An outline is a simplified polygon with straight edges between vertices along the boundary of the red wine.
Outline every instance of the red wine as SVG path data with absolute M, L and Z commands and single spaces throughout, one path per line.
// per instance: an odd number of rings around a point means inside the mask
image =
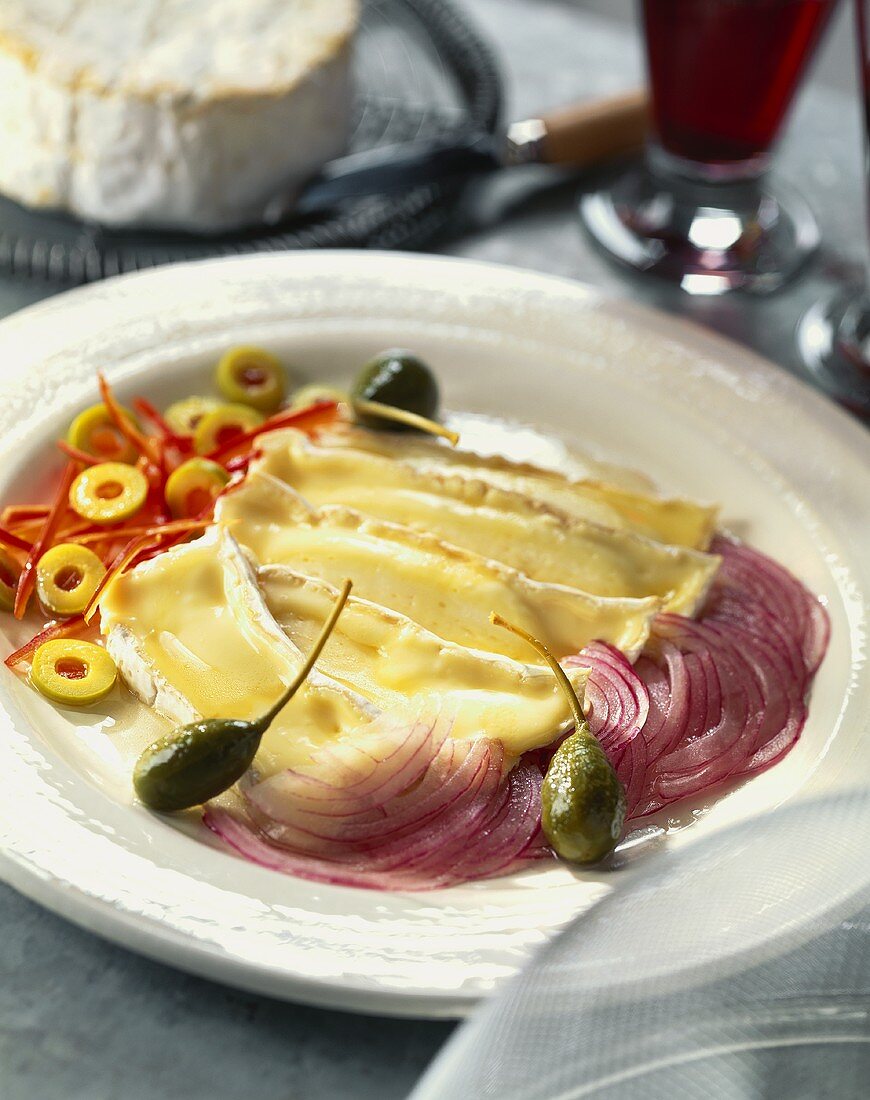
M 654 124 L 660 145 L 673 156 L 709 165 L 736 166 L 762 158 L 773 144 L 802 75 L 838 0 L 642 0 L 652 95 Z

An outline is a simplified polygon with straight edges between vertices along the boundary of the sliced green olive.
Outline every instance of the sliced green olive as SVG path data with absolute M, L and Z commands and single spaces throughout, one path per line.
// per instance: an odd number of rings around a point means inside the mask
M 541 796 L 543 831 L 554 850 L 564 859 L 582 864 L 598 862 L 614 849 L 622 833 L 626 810 L 626 801 L 623 787 L 599 743 L 590 730 L 573 687 L 559 664 L 544 644 L 520 628 L 493 614 L 490 620 L 524 639 L 542 656 L 554 673 L 567 698 L 574 718 L 575 730 L 563 742 L 553 756 L 544 779 Z
M 136 450 L 115 425 L 104 404 L 100 403 L 85 409 L 71 423 L 67 433 L 67 442 L 97 459 L 131 464 L 135 462 L 138 456 Z M 123 411 L 134 425 L 139 426 L 135 417 L 126 407 Z
M 42 694 L 56 703 L 74 706 L 84 706 L 97 702 L 108 694 L 116 682 L 117 670 L 114 662 L 105 649 L 93 643 L 72 639 L 54 639 L 41 644 L 34 653 L 30 674 L 30 683 Z
M 339 402 L 346 401 L 348 397 L 346 392 L 331 386 L 313 383 L 301 387 L 291 395 L 290 406 L 294 410 L 308 407 L 320 401 L 334 401 Z
M 21 569 L 17 561 L 4 549 L 0 548 L 0 610 L 9 611 L 13 609 L 17 585 Z
M 391 349 L 380 354 L 363 367 L 353 386 L 351 395 L 354 400 L 361 402 L 370 401 L 404 410 L 431 421 L 437 419 L 439 404 L 439 388 L 433 372 L 422 360 L 408 351 L 401 349 Z M 368 414 L 362 414 L 359 419 L 367 426 L 379 429 L 407 430 L 409 426 Z
M 219 407 L 220 403 L 215 398 L 199 396 L 192 396 L 174 403 L 165 411 L 164 418 L 171 430 L 179 436 L 193 436 L 196 429 L 203 416 Z
M 142 471 L 135 467 L 120 463 L 102 463 L 86 469 L 73 480 L 69 495 L 70 506 L 81 517 L 97 524 L 105 525 L 129 518 L 137 513 L 145 502 L 148 492 L 148 482 Z
M 263 424 L 264 417 L 251 407 L 241 404 L 222 404 L 202 417 L 196 427 L 194 434 L 194 446 L 198 455 L 205 455 L 219 447 L 231 443 L 234 439 Z
M 73 543 L 57 544 L 44 553 L 38 561 L 36 576 L 36 590 L 41 603 L 50 613 L 63 616 L 77 615 L 84 611 L 106 572 L 106 568 L 98 556 L 87 547 Z
M 221 358 L 216 369 L 216 382 L 222 394 L 228 401 L 246 404 L 264 413 L 271 413 L 278 409 L 283 401 L 285 390 L 284 370 L 279 359 L 264 349 L 253 346 L 240 346 L 229 349 Z
M 271 723 L 305 681 L 328 639 L 349 596 L 352 582 L 346 580 L 335 604 L 301 669 L 272 708 L 256 721 L 214 718 L 188 724 L 157 740 L 141 754 L 134 769 L 133 782 L 136 794 L 145 805 L 162 812 L 180 811 L 207 802 L 232 786 L 251 766 L 263 736 Z
M 225 469 L 216 462 L 200 457 L 188 460 L 178 467 L 167 479 L 165 490 L 165 499 L 172 515 L 176 518 L 192 518 L 201 515 L 210 505 L 229 481 L 229 475 Z

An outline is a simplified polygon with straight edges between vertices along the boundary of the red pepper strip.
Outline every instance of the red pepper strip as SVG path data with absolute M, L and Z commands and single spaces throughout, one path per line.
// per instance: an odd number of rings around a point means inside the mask
M 200 516 L 195 519 L 171 521 L 164 524 L 136 525 L 107 528 L 97 531 L 89 532 L 76 539 L 79 544 L 87 544 L 121 538 L 127 539 L 145 534 L 171 533 L 190 530 L 192 525 L 196 526 L 200 521 Z
M 19 521 L 18 523 L 6 525 L 7 529 L 19 537 L 32 542 L 37 535 L 44 522 L 44 517 L 30 520 Z
M 56 533 L 56 539 L 65 542 L 78 542 L 81 536 L 100 529 L 97 525 L 87 522 L 79 522 L 66 527 L 61 527 Z
M 167 442 L 185 449 L 190 445 L 191 437 L 179 435 L 171 428 L 157 408 L 145 398 L 137 397 L 132 402 L 134 409 L 141 415 L 152 422 L 158 429 L 162 438 Z
M 29 553 L 32 548 L 32 543 L 0 527 L 0 543 L 15 549 L 21 550 Z
M 220 462 L 224 457 L 245 446 L 264 433 L 287 427 L 310 429 L 332 421 L 336 418 L 338 404 L 334 401 L 322 401 L 300 410 L 279 412 L 258 427 L 241 434 L 214 449 L 205 456 L 209 460 Z
M 255 450 L 246 454 L 227 460 L 224 464 L 226 470 L 230 473 L 235 473 L 241 471 L 246 472 L 248 466 L 253 459 L 260 456 L 261 452 Z
M 161 457 L 159 452 L 154 446 L 153 441 L 140 432 L 132 422 L 118 402 L 103 374 L 99 372 L 98 377 L 99 387 L 104 406 L 113 422 L 124 437 L 155 467 L 160 468 L 161 464 Z
M 19 620 L 24 616 L 29 599 L 35 586 L 37 562 L 44 552 L 50 545 L 57 529 L 68 508 L 68 499 L 70 488 L 80 469 L 79 463 L 70 460 L 66 466 L 54 501 L 40 533 L 32 545 L 18 581 L 13 611 L 14 617 Z
M 9 655 L 4 662 L 7 667 L 12 669 L 23 660 L 27 658 L 44 642 L 53 638 L 66 637 L 75 634 L 85 626 L 83 615 L 78 615 L 73 618 L 63 621 L 55 621 L 36 635 L 27 643 Z
M 9 505 L 3 509 L 0 520 L 2 524 L 11 526 L 18 522 L 26 520 L 32 521 L 43 518 L 49 513 L 50 505 Z
M 119 576 L 129 566 L 140 551 L 146 547 L 153 537 L 145 534 L 130 540 L 116 557 L 101 580 L 83 613 L 84 622 L 88 623 L 95 612 L 97 604 L 109 583 Z
M 64 440 L 57 440 L 56 443 L 58 447 L 67 457 L 80 462 L 86 465 L 97 465 L 105 460 L 97 457 L 96 457 Z
M 128 569 L 139 554 L 149 548 L 149 544 L 157 539 L 159 545 L 160 540 L 168 534 L 182 535 L 198 528 L 208 526 L 211 521 L 187 520 L 164 525 L 158 528 L 153 528 L 130 540 L 112 562 L 90 600 L 83 614 L 84 622 L 88 623 L 92 617 L 99 601 L 110 583 Z M 167 530 L 171 526 L 172 530 Z

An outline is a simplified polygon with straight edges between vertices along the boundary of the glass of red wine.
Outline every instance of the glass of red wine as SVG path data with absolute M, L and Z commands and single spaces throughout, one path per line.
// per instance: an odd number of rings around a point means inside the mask
M 828 393 L 860 415 L 870 418 L 870 294 L 866 280 L 864 287 L 847 289 L 811 307 L 798 327 L 798 341 L 805 361 L 817 380 Z M 863 98 L 865 129 L 864 149 L 867 214 L 870 225 L 870 0 L 856 0 L 856 25 Z
M 818 245 L 818 228 L 808 207 L 800 195 L 766 180 L 772 150 L 801 79 L 838 0 L 640 0 L 651 92 L 651 135 L 644 166 L 627 172 L 610 186 L 581 197 L 581 217 L 593 237 L 609 254 L 634 269 L 654 272 L 675 281 L 690 293 L 717 294 L 736 289 L 767 293 L 783 284 Z

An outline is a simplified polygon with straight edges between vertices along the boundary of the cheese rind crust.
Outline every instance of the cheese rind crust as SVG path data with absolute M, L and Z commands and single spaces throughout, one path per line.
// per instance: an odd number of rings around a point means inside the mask
M 0 191 L 28 206 L 60 209 L 106 225 L 148 226 L 211 232 L 260 223 L 290 204 L 297 189 L 327 161 L 346 149 L 350 120 L 350 52 L 357 21 L 357 0 L 213 0 L 206 6 L 195 0 L 5 0 L 0 9 Z

